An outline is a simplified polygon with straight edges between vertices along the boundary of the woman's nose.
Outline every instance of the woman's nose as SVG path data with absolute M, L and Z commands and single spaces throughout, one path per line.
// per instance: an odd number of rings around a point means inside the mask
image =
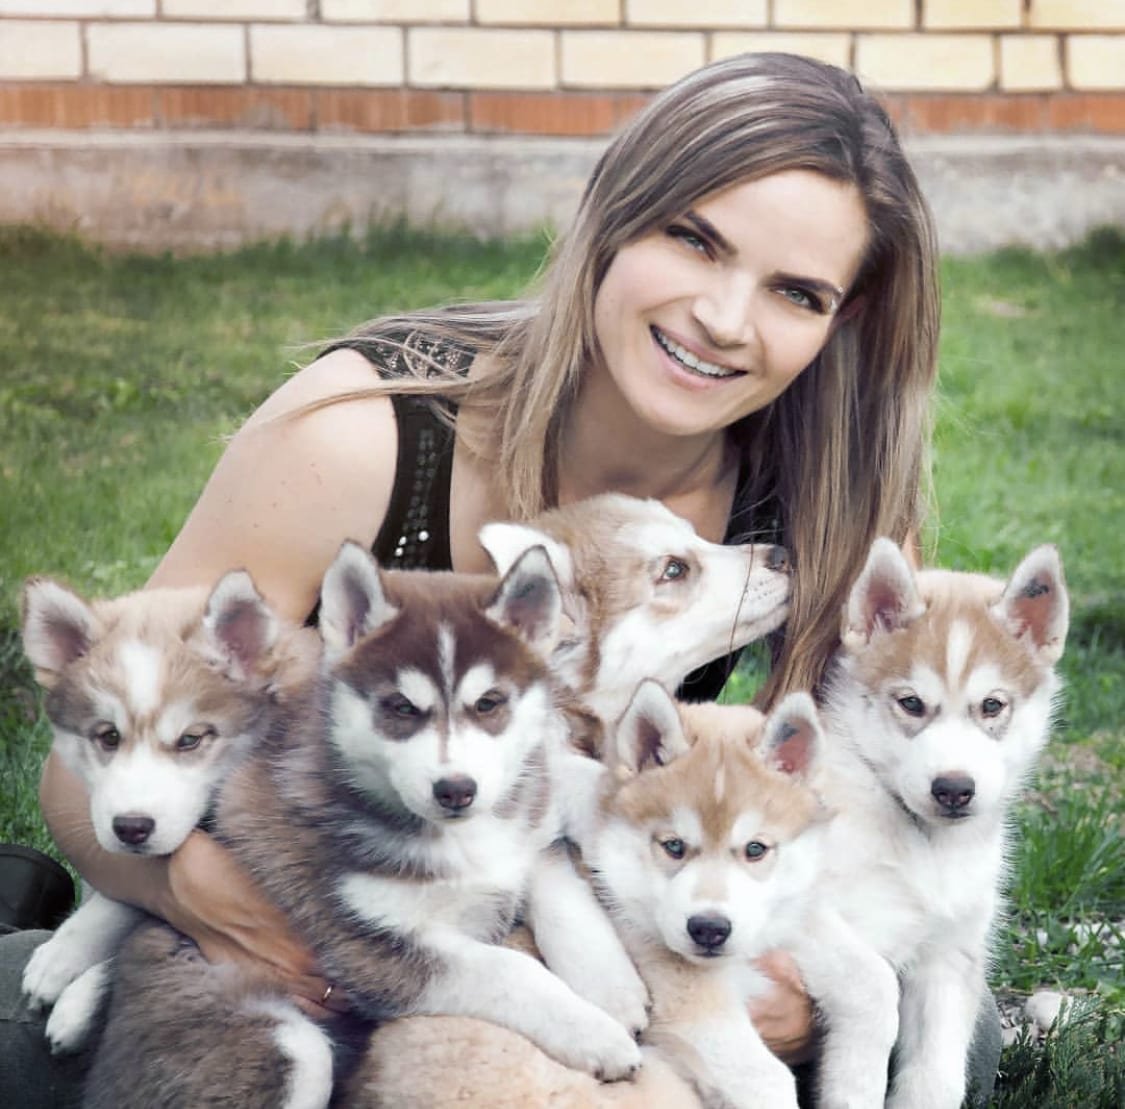
M 697 296 L 694 306 L 694 315 L 715 347 L 729 348 L 748 345 L 755 338 L 755 327 L 753 317 L 753 292 L 750 282 L 728 274 L 719 279 Z

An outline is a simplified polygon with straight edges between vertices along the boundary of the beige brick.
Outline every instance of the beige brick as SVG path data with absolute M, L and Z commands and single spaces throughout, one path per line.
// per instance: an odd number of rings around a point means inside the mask
M 246 62 L 242 27 L 172 23 L 115 23 L 111 24 L 92 24 L 87 27 L 88 69 L 91 76 L 111 82 L 200 83 L 240 83 L 246 80 Z
M 1031 0 L 1028 15 L 1028 24 L 1031 28 L 1042 29 L 1105 31 L 1116 30 L 1125 30 L 1125 0 Z
M 779 32 L 745 33 L 721 32 L 712 36 L 711 61 L 745 52 L 766 51 L 776 51 L 803 55 L 846 68 L 850 66 L 851 36 L 844 33 L 795 32 L 791 33 Z
M 1060 57 L 1059 40 L 1055 35 L 1001 35 L 1000 42 L 1000 88 L 1006 91 L 1049 91 L 1061 88 L 1063 83 Z
M 857 36 L 855 70 L 864 82 L 869 82 L 877 89 L 953 91 L 982 90 L 991 86 L 995 77 L 992 37 L 985 34 L 919 34 L 889 35 L 874 34 Z
M 922 26 L 927 29 L 1005 29 L 1021 27 L 1022 0 L 924 0 Z
M 419 87 L 519 88 L 531 89 L 554 88 L 556 84 L 555 33 L 544 30 L 513 30 L 466 28 L 410 28 L 407 32 L 407 67 L 410 84 Z
M 705 28 L 719 27 L 730 28 L 766 27 L 768 20 L 766 0 L 658 0 L 625 0 L 625 23 L 632 26 L 655 26 Z
M 404 80 L 404 55 L 403 30 L 391 27 L 251 25 L 250 30 L 250 71 L 253 80 L 268 84 L 291 84 L 385 86 L 401 85 Z
M 645 31 L 563 31 L 561 47 L 561 83 L 568 87 L 607 88 L 657 88 L 665 86 L 705 63 L 705 36 L 701 33 Z
M 322 20 L 332 22 L 383 22 L 416 23 L 439 22 L 468 23 L 470 16 L 470 0 L 320 0 L 320 12 Z
M 54 22 L 7 20 L 0 24 L 0 79 L 19 79 L 23 80 L 76 78 L 82 75 L 82 58 L 79 23 L 73 22 Z
M 17 15 L 61 17 L 135 17 L 152 16 L 156 14 L 156 0 L 0 0 L 0 16 Z
M 1066 68 L 1068 83 L 1072 88 L 1080 90 L 1112 90 L 1125 88 L 1125 35 L 1071 35 L 1066 38 Z
M 914 0 L 775 0 L 772 23 L 774 28 L 826 28 L 850 30 L 867 29 L 909 29 L 915 26 Z
M 552 26 L 584 25 L 591 26 L 617 26 L 620 21 L 620 0 L 476 0 L 475 11 L 476 21 L 481 24 L 537 25 Z
M 269 20 L 304 20 L 308 11 L 306 0 L 163 0 L 161 11 L 165 17 L 177 19 L 186 18 L 225 20 L 252 19 Z

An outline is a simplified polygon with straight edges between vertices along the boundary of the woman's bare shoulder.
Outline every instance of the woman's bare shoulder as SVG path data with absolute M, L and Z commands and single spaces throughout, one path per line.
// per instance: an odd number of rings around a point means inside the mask
M 230 442 L 181 531 L 154 574 L 150 584 L 168 586 L 209 583 L 231 568 L 247 568 L 264 594 L 285 616 L 301 620 L 314 605 L 323 572 L 346 538 L 370 547 L 385 515 L 395 475 L 397 436 L 393 404 L 387 395 L 364 395 L 376 381 L 371 364 L 355 351 L 340 348 L 294 374 L 259 407 Z

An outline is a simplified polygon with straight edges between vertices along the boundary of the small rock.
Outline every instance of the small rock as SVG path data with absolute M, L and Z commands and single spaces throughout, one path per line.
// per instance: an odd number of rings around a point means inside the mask
M 1062 993 L 1050 990 L 1041 990 L 1032 995 L 1025 1004 L 1024 1011 L 1026 1016 L 1040 1029 L 1044 1032 L 1048 1030 L 1058 1017 L 1060 1009 L 1065 997 Z

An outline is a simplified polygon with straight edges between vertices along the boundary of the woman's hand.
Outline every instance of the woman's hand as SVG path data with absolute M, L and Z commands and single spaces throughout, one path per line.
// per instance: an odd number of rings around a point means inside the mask
M 788 1066 L 806 1062 L 813 1056 L 815 1044 L 815 1027 L 813 1006 L 794 961 L 786 952 L 775 950 L 756 960 L 757 969 L 767 976 L 772 984 L 769 990 L 751 1002 L 749 1009 L 752 1022 L 766 1044 Z
M 312 955 L 293 933 L 283 913 L 270 902 L 231 855 L 210 836 L 195 830 L 168 861 L 168 903 L 161 906 L 161 915 L 176 928 L 193 939 L 209 962 L 237 962 L 251 974 L 280 984 L 307 1014 L 321 1018 L 347 1009 L 346 998 L 334 982 L 328 997 L 330 983 L 321 976 Z

